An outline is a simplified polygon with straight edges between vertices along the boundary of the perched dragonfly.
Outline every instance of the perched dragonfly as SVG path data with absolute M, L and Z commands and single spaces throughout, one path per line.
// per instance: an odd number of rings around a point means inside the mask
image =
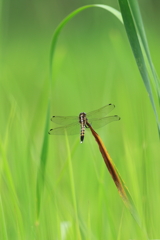
M 83 112 L 79 114 L 79 118 L 78 116 L 52 116 L 51 121 L 52 121 L 57 124 L 62 125 L 61 127 L 53 128 L 55 129 L 50 129 L 48 133 L 54 135 L 63 135 L 66 133 L 69 135 L 73 135 L 79 133 L 80 131 L 80 137 L 81 143 L 83 142 L 85 133 L 85 128 L 88 128 L 90 124 L 94 129 L 96 129 L 100 128 L 111 122 L 120 120 L 120 117 L 116 115 L 106 117 L 107 114 L 115 108 L 115 105 L 111 104 L 109 104 L 97 110 L 86 113 Z

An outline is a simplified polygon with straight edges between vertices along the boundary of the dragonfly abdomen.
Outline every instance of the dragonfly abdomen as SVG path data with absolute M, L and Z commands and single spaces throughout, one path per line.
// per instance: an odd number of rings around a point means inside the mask
M 83 142 L 84 138 L 85 130 L 85 126 L 81 126 L 81 131 L 80 136 L 81 144 Z
M 85 133 L 85 129 L 87 118 L 86 117 L 86 113 L 82 112 L 84 113 L 80 113 L 79 116 L 79 122 L 81 125 L 80 137 L 81 143 L 83 142 Z

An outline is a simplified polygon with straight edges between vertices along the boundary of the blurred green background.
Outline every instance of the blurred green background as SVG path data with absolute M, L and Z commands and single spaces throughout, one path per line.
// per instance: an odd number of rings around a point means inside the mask
M 101 239 L 144 239 L 143 233 L 137 226 L 127 210 L 125 209 L 91 134 L 88 130 L 83 144 L 79 144 L 79 136 L 77 135 L 68 138 L 70 151 L 64 136 L 49 136 L 49 147 L 47 161 L 44 191 L 42 195 L 40 219 L 36 223 L 36 207 L 37 203 L 36 188 L 37 173 L 40 160 L 50 88 L 49 81 L 49 56 L 52 37 L 57 25 L 71 12 L 80 6 L 98 2 L 94 1 L 25 1 L 2 1 L 0 5 L 1 12 L 0 85 L 0 168 L 1 174 L 0 225 L 0 239 L 7 239 Z M 116 105 L 113 115 L 118 114 L 121 118 L 120 122 L 115 122 L 97 131 L 102 138 L 109 152 L 128 188 L 134 200 L 143 223 L 148 232 L 150 238 L 160 238 L 159 218 L 160 214 L 159 202 L 160 198 L 160 180 L 159 141 L 156 123 L 149 98 L 139 73 L 123 26 L 113 15 L 104 10 L 95 8 L 86 10 L 78 15 L 65 26 L 58 39 L 53 68 L 51 111 L 50 115 L 78 115 L 81 111 L 88 112 L 97 109 L 107 104 L 112 103 Z M 153 62 L 159 76 L 160 74 L 159 62 L 160 22 L 160 17 L 159 13 L 160 5 L 159 1 L 140 0 L 139 2 Z M 100 3 L 109 5 L 119 10 L 118 1 L 105 0 Z M 52 122 L 50 128 L 57 127 Z M 70 164 L 70 154 L 72 166 Z

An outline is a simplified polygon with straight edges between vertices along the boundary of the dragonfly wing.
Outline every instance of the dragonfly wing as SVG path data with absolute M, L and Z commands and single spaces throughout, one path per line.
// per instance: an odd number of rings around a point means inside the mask
M 79 122 L 79 120 L 77 116 L 66 116 L 68 117 L 62 116 L 52 116 L 51 121 L 52 121 L 57 124 L 64 125 L 68 125 L 75 122 Z
M 115 116 L 111 116 L 103 118 L 92 119 L 91 121 L 88 121 L 94 129 L 97 129 L 102 127 L 106 125 L 111 122 L 120 120 L 120 117 L 116 115 Z
M 56 128 L 52 129 L 50 129 L 48 133 L 52 135 L 65 135 L 65 133 L 69 135 L 73 135 L 79 133 L 80 133 L 80 124 L 77 122 L 75 123 L 61 127 Z
M 96 118 L 100 118 L 105 117 L 108 113 L 114 109 L 115 105 L 111 104 L 107 104 L 109 105 L 106 105 L 103 107 L 99 109 L 88 113 L 87 116 L 89 122 L 91 120 L 89 119 Z

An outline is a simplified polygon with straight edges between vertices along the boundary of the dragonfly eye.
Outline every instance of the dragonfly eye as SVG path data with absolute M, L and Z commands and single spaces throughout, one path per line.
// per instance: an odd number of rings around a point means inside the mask
M 114 117 L 118 117 L 119 119 L 118 120 L 122 119 L 117 115 L 114 115 Z
M 55 117 L 57 116 L 52 116 L 51 118 L 51 122 Z

